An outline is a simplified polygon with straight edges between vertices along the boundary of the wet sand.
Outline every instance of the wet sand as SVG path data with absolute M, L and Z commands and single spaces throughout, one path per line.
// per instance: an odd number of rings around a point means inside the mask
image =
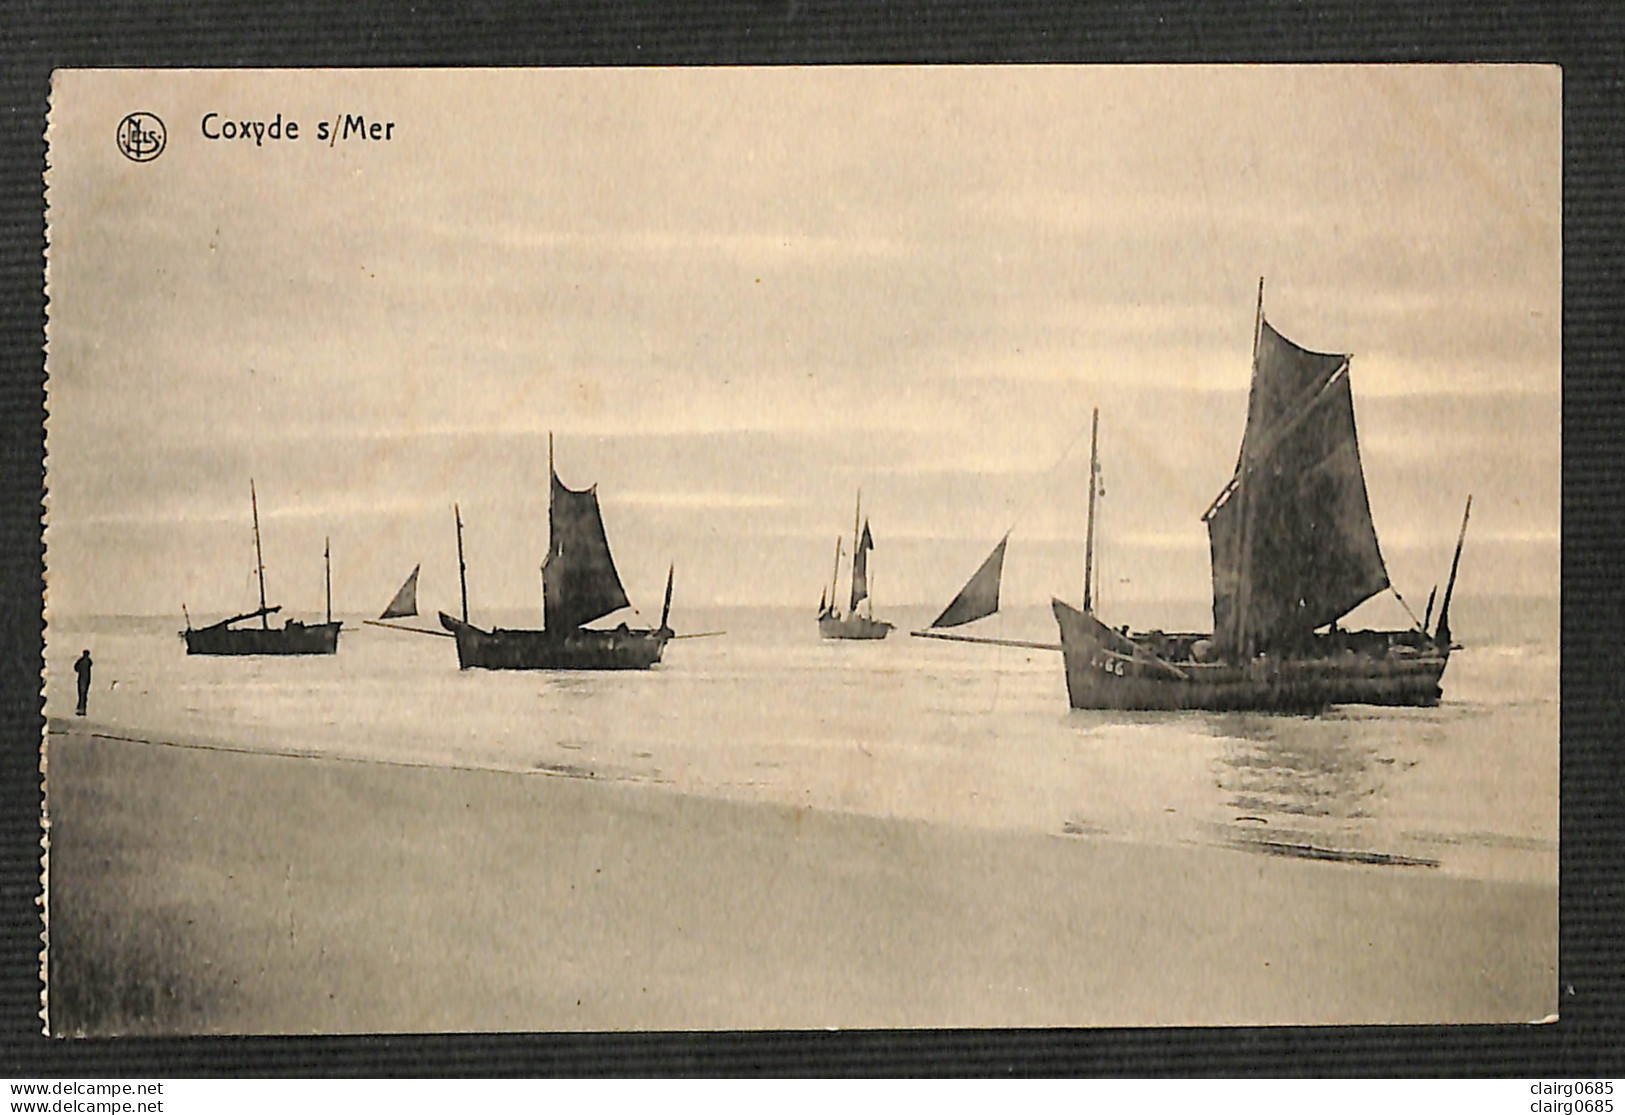
M 102 736 L 130 731 L 52 720 L 49 759 L 52 1030 L 59 1033 L 288 1032 L 1054 1026 L 1534 1021 L 1557 1009 L 1557 887 L 1466 879 L 1423 868 L 1304 861 L 1233 850 L 988 831 L 714 799 L 593 779 L 266 755 Z

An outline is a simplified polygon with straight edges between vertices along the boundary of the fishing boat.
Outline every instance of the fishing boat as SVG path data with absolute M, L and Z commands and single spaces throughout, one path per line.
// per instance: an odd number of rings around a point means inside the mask
M 852 640 L 883 640 L 895 625 L 873 618 L 873 603 L 870 597 L 867 556 L 874 546 L 868 522 L 861 519 L 861 490 L 855 508 L 853 555 L 850 577 L 849 607 L 845 616 L 839 612 L 836 605 L 842 541 L 837 537 L 834 567 L 830 589 L 821 597 L 818 618 L 820 636 L 825 639 Z M 868 611 L 860 613 L 860 604 L 868 601 Z
M 1469 496 L 1436 626 L 1431 630 L 1433 594 L 1422 619 L 1409 629 L 1346 631 L 1337 622 L 1378 593 L 1392 590 L 1370 512 L 1354 419 L 1349 355 L 1312 352 L 1285 338 L 1264 319 L 1262 280 L 1255 323 L 1253 369 L 1246 429 L 1234 473 L 1203 516 L 1210 542 L 1214 623 L 1212 632 L 1133 631 L 1105 624 L 1095 615 L 1094 526 L 1098 468 L 1098 409 L 1093 424 L 1083 607 L 1052 600 L 1060 644 L 954 636 L 927 630 L 916 635 L 1060 650 L 1063 655 L 1070 705 L 1078 709 L 1312 711 L 1338 704 L 1433 706 L 1442 696 L 1441 679 L 1453 649 L 1448 615 L 1472 504 Z
M 324 623 L 307 625 L 290 619 L 282 628 L 271 628 L 268 618 L 281 610 L 281 605 L 267 606 L 265 574 L 257 509 L 257 494 L 251 479 L 251 503 L 259 593 L 259 608 L 201 628 L 192 628 L 188 613 L 183 634 L 188 655 L 240 656 L 257 655 L 330 655 L 336 653 L 340 624 L 331 619 L 330 545 L 324 542 L 324 578 L 326 590 L 326 618 Z M 261 626 L 232 626 L 259 618 Z
M 542 630 L 492 628 L 486 631 L 470 623 L 460 509 L 455 509 L 462 608 L 461 619 L 439 612 L 439 623 L 455 638 L 460 668 L 543 670 L 606 670 L 647 669 L 660 661 L 666 644 L 676 636 L 668 625 L 674 569 L 669 569 L 659 628 L 632 629 L 625 622 L 610 630 L 583 626 L 630 605 L 610 551 L 594 486 L 578 491 L 565 487 L 554 470 L 552 441 L 549 437 L 550 496 L 549 511 L 550 548 L 542 567 L 544 622 Z

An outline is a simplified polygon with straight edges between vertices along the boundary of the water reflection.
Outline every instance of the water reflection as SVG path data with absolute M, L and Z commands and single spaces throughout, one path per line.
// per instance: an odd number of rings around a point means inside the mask
M 1381 763 L 1375 746 L 1352 738 L 1346 726 L 1299 718 L 1234 717 L 1212 726 L 1221 743 L 1215 771 L 1219 787 L 1230 795 L 1228 803 L 1242 812 L 1273 816 L 1324 817 L 1342 820 L 1370 817 L 1370 805 L 1384 787 L 1391 762 Z
M 1393 735 L 1336 715 L 1297 717 L 1250 714 L 1223 714 L 1206 717 L 1205 728 L 1219 745 L 1211 765 L 1216 785 L 1232 815 L 1218 823 L 1218 838 L 1235 846 L 1277 854 L 1378 863 L 1438 865 L 1433 861 L 1404 855 L 1391 846 L 1397 836 L 1387 829 L 1387 808 L 1406 773 L 1418 760 L 1394 754 Z

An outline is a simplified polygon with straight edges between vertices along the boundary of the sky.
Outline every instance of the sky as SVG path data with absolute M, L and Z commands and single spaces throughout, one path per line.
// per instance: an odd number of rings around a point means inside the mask
M 457 594 L 452 504 L 462 507 L 472 610 L 540 607 L 550 432 L 562 481 L 598 492 L 627 593 L 646 616 L 658 607 L 667 564 L 677 566 L 676 618 L 686 605 L 815 604 L 861 488 L 877 607 L 945 603 L 1007 529 L 1006 603 L 1081 596 L 1090 411 L 1101 410 L 1101 614 L 1138 622 L 1155 600 L 1208 598 L 1209 558 L 1201 514 L 1231 475 L 1244 422 L 1259 279 L 1269 322 L 1305 348 L 1349 354 L 1372 513 L 1394 585 L 1415 603 L 1446 576 L 1465 499 L 1475 497 L 1459 593 L 1556 594 L 1560 567 L 1561 77 L 1554 66 L 1071 67 L 1059 66 L 459 71 L 62 71 L 55 76 L 48 134 L 48 610 L 222 617 L 255 604 L 249 478 L 258 490 L 269 596 L 295 618 L 321 612 L 323 538 L 332 538 L 335 611 L 376 613 L 420 561 L 420 606 L 451 609 Z M 126 160 L 115 141 L 120 119 L 138 109 L 166 122 L 166 150 L 148 163 Z M 206 139 L 224 120 L 298 121 L 297 141 Z M 318 125 L 351 114 L 393 124 L 388 140 L 319 140 Z

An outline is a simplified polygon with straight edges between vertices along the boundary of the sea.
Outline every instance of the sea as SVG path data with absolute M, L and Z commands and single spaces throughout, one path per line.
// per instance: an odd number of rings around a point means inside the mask
M 1324 862 L 1326 870 L 1421 871 L 1556 885 L 1558 871 L 1560 610 L 1556 598 L 1460 597 L 1452 610 L 1457 642 L 1436 709 L 1340 707 L 1315 715 L 1090 712 L 1069 709 L 1060 655 L 1048 650 L 949 643 L 908 636 L 932 617 L 925 609 L 878 610 L 899 627 L 881 643 L 821 641 L 812 608 L 716 608 L 673 613 L 678 633 L 724 633 L 670 642 L 661 665 L 642 673 L 459 671 L 452 639 L 364 625 L 348 616 L 335 657 L 188 658 L 177 617 L 51 616 L 47 634 L 45 709 L 48 718 L 74 719 L 74 659 L 88 647 L 96 664 L 86 730 L 111 737 L 195 747 L 365 762 L 498 771 L 636 785 L 651 793 L 676 793 L 1080 840 L 1204 846 Z M 978 624 L 985 636 L 1053 642 L 1055 627 L 1045 608 L 1016 608 Z M 539 614 L 473 615 L 481 625 L 539 626 Z M 1199 618 L 1200 608 L 1171 601 L 1166 614 Z

